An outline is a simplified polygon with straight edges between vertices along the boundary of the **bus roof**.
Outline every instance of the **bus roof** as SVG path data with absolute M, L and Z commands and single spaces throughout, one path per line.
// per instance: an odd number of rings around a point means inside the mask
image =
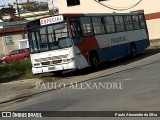
M 131 12 L 131 13 L 88 13 L 88 14 L 81 14 L 81 13 L 73 14 L 72 12 L 70 15 L 68 12 L 67 14 L 60 14 L 65 16 L 116 16 L 116 15 L 137 15 L 137 14 L 140 14 L 140 13 L 137 12 Z M 141 14 L 142 14 L 142 13 Z
M 141 12 L 142 10 L 139 12 L 140 11 L 135 11 L 128 13 L 115 13 L 117 12 L 109 13 L 85 13 L 87 14 L 79 13 L 66 13 L 62 14 L 50 15 L 43 17 L 30 21 L 28 22 L 32 22 L 40 19 L 56 16 L 62 15 L 65 16 L 72 17 L 76 16 L 74 17 L 79 16 L 79 17 L 82 16 L 109 16 L 122 15 L 134 15 L 139 14 L 144 12 Z
M 90 17 L 99 16 L 99 17 L 104 16 L 116 16 L 123 15 L 121 16 L 126 15 L 133 15 L 142 14 L 145 12 L 141 11 L 142 12 L 136 11 L 132 11 L 134 12 L 126 13 L 91 13 L 85 14 L 79 13 L 75 14 L 71 13 L 61 14 L 54 15 L 50 15 L 37 19 L 30 21 L 27 23 L 27 28 L 33 28 L 33 26 L 37 26 L 38 28 L 38 26 L 47 25 L 46 23 L 49 21 L 56 20 L 56 22 L 60 22 L 64 20 L 68 17 L 82 17 L 86 16 Z M 53 23 L 52 24 L 55 22 L 51 23 L 53 22 L 49 23 L 49 24 Z M 44 24 L 41 24 L 42 23 Z

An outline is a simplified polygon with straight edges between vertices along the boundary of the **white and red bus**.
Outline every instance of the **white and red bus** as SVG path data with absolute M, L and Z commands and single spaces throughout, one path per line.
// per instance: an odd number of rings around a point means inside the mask
M 82 69 L 91 66 L 95 67 L 99 64 L 104 62 L 125 56 L 130 54 L 134 56 L 139 52 L 143 51 L 150 45 L 145 18 L 143 12 L 134 12 L 132 13 L 119 13 L 97 14 L 67 14 L 52 16 L 36 20 L 29 22 L 27 26 L 28 28 L 29 43 L 30 47 L 33 74 L 43 73 L 48 72 L 54 72 L 56 76 L 56 74 L 61 74 L 63 71 L 70 70 Z

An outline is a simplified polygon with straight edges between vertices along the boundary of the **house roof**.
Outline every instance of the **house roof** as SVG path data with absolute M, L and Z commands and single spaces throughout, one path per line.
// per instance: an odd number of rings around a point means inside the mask
M 0 33 L 11 33 L 15 32 L 26 31 L 27 30 L 26 25 L 23 25 L 19 26 L 8 27 L 1 29 L 0 28 Z
M 14 16 L 9 20 L 12 21 L 24 21 L 25 19 L 15 16 Z

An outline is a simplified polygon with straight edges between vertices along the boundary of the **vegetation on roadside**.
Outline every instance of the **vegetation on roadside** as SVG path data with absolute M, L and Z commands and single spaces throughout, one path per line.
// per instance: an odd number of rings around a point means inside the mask
M 0 65 L 0 83 L 2 83 L 11 81 L 21 79 L 29 79 L 37 76 L 32 75 L 32 71 L 31 70 L 32 66 L 30 61 L 29 59 L 27 60 L 17 60 L 12 62 L 12 63 L 4 65 Z
M 4 83 L 12 81 L 19 80 L 30 79 L 39 78 L 43 80 L 44 80 L 44 82 L 52 81 L 56 81 L 60 79 L 61 79 L 61 77 L 57 77 L 53 76 L 53 73 L 45 73 L 37 75 L 33 75 L 32 72 L 32 67 L 31 60 L 29 59 L 25 60 L 18 60 L 14 61 L 11 63 L 5 65 L 1 65 L 0 63 L 0 83 Z M 146 54 L 145 57 L 149 57 L 148 56 L 156 54 L 160 52 L 160 48 L 150 48 L 146 50 Z
M 0 83 L 4 83 L 17 80 L 31 79 L 38 78 L 45 80 L 45 81 L 52 80 L 53 74 L 54 73 L 46 73 L 37 75 L 33 75 L 32 72 L 32 67 L 31 60 L 29 59 L 25 60 L 17 60 L 5 65 L 0 65 Z
M 53 73 L 45 73 L 37 75 L 33 75 L 32 72 L 32 67 L 31 60 L 29 59 L 25 60 L 16 60 L 8 64 L 4 65 L 0 64 L 0 83 L 4 83 L 12 81 L 19 80 L 31 79 L 38 78 L 43 80 L 47 82 L 48 81 L 52 81 L 53 79 Z

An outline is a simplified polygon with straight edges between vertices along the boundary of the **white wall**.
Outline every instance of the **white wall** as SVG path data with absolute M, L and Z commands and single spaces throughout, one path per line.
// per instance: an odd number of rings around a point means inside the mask
M 147 25 L 150 39 L 159 39 L 160 37 L 160 19 L 154 19 L 152 20 L 147 20 Z
M 57 0 L 58 5 L 59 9 L 59 13 L 101 13 L 124 12 L 133 11 L 141 9 L 144 9 L 146 14 L 150 13 L 154 13 L 155 12 L 160 11 L 160 0 L 142 0 L 142 2 L 135 7 L 131 9 L 122 11 L 117 10 L 113 10 L 105 7 L 99 4 L 93 0 L 80 0 L 80 5 L 68 7 L 67 6 L 66 0 Z M 140 0 L 107 0 L 103 2 L 100 2 L 104 4 L 104 5 L 113 6 L 115 8 L 126 8 L 133 5 L 139 1 Z
M 19 40 L 19 46 L 20 50 L 22 48 L 29 48 L 29 44 L 28 39 L 21 39 L 23 40 Z
M 80 5 L 73 6 L 67 7 L 67 0 L 57 0 L 58 5 L 59 9 L 59 13 L 61 14 L 66 13 L 103 13 L 122 12 L 127 12 L 139 10 L 144 10 L 145 14 L 148 14 L 160 12 L 160 0 L 143 0 L 135 7 L 134 7 L 131 9 L 120 11 L 122 10 L 113 10 L 105 7 L 99 4 L 93 0 L 80 0 Z M 100 2 L 104 4 L 104 5 L 111 6 L 113 8 L 121 9 L 130 7 L 137 3 L 140 0 L 107 0 L 103 2 Z M 155 19 L 153 20 L 147 20 L 147 24 L 149 33 L 150 39 L 155 39 L 159 38 L 160 40 L 160 19 Z

